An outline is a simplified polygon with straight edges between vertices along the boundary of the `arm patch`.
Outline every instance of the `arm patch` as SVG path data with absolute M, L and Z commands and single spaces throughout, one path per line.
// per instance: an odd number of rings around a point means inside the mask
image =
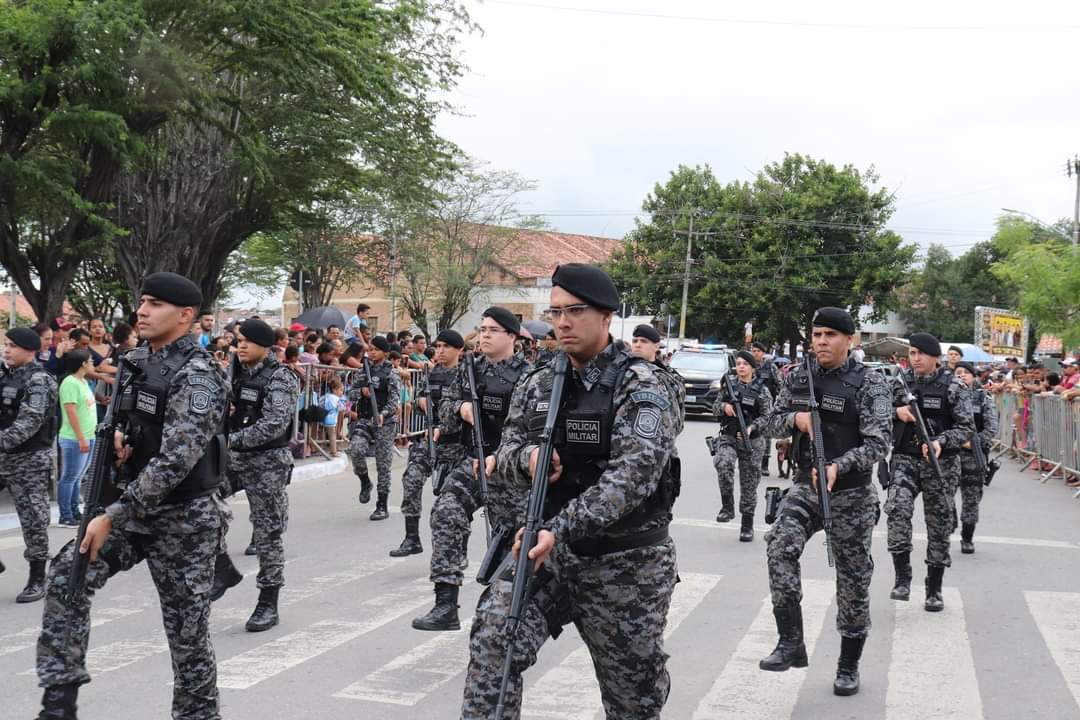
M 630 400 L 636 404 L 649 404 L 657 406 L 660 410 L 665 411 L 669 409 L 671 405 L 668 399 L 657 393 L 649 391 L 639 391 L 631 393 Z

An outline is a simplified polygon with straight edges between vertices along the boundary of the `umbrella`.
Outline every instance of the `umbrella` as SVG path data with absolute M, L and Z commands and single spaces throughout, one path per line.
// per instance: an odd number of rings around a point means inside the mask
M 521 323 L 524 328 L 528 330 L 533 337 L 539 339 L 544 337 L 553 329 L 551 325 L 541 320 L 526 320 Z
M 335 325 L 340 328 L 344 329 L 347 320 L 341 310 L 333 306 L 323 306 L 309 309 L 296 318 L 294 322 L 301 324 L 308 328 L 326 329 L 331 325 Z

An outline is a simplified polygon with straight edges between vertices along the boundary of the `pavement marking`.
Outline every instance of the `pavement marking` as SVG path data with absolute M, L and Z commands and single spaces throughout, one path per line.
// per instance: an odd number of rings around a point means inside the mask
M 218 687 L 228 689 L 243 690 L 276 676 L 300 664 L 352 641 L 404 615 L 430 603 L 430 598 L 425 594 L 418 599 L 417 588 L 430 585 L 425 578 L 399 590 L 381 595 L 359 604 L 359 613 L 372 612 L 370 616 L 361 621 L 331 620 L 317 622 L 302 630 L 290 633 L 246 652 L 218 663 Z
M 913 599 L 924 597 L 925 587 L 912 585 L 911 590 L 912 602 L 895 602 L 895 622 L 886 696 L 886 720 L 963 718 L 969 720 L 983 719 L 983 709 L 961 596 L 958 588 L 943 587 L 945 611 L 937 613 L 925 612 L 923 603 Z
M 1077 609 L 1080 605 L 1080 593 L 1032 591 L 1025 591 L 1024 595 L 1030 611 L 1045 642 L 1074 699 L 1080 705 L 1080 618 L 1077 614 Z
M 522 718 L 556 718 L 568 720 L 591 720 L 602 712 L 602 702 L 589 649 L 583 645 L 571 653 L 557 666 L 528 686 L 524 693 Z M 676 585 L 668 614 L 664 637 L 668 638 L 716 586 L 721 579 L 721 575 L 689 573 L 680 573 L 681 582 Z
M 157 597 L 151 598 L 132 596 L 119 596 L 114 600 L 119 601 L 118 606 L 114 606 L 92 611 L 91 618 L 91 627 L 95 628 L 113 621 L 143 612 L 154 605 Z M 37 639 L 40 633 L 40 624 L 11 634 L 0 636 L 0 657 L 23 650 L 36 647 Z M 125 601 L 129 598 L 133 599 L 132 606 L 124 607 Z
M 413 648 L 362 679 L 333 694 L 338 698 L 361 700 L 412 707 L 464 670 L 468 662 L 468 643 L 472 617 L 461 620 L 462 630 L 458 631 L 437 633 L 435 637 Z
M 759 670 L 758 662 L 773 650 L 778 641 L 771 598 L 766 596 L 759 612 L 736 648 L 734 653 L 695 710 L 692 720 L 715 720 L 719 718 L 739 718 L 743 720 L 770 720 L 791 717 L 807 675 L 807 669 L 792 669 L 785 672 L 772 672 Z M 804 579 L 802 608 L 804 620 L 804 640 L 809 656 L 813 656 L 815 644 L 822 630 L 827 610 L 832 603 L 835 585 L 830 581 Z

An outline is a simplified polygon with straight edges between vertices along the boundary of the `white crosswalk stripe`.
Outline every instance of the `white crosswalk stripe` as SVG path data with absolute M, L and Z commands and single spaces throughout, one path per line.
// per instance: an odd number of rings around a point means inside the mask
M 1031 614 L 1040 632 L 1076 703 L 1080 707 L 1080 593 L 1028 591 L 1024 593 Z

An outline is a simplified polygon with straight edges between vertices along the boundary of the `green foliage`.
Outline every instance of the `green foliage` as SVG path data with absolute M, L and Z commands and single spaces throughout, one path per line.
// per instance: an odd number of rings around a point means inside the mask
M 751 183 L 735 181 L 723 186 L 708 167 L 678 167 L 665 185 L 658 184 L 642 205 L 652 220 L 638 225 L 608 266 L 615 281 L 637 312 L 679 314 L 687 238 L 693 222 L 693 239 L 686 335 L 719 340 L 741 345 L 743 323 L 753 320 L 757 338 L 801 342 L 815 308 L 826 305 L 846 307 L 855 314 L 861 305 L 872 303 L 877 318 L 896 306 L 893 289 L 906 274 L 916 249 L 883 226 L 893 212 L 893 198 L 885 188 L 874 188 L 878 178 L 872 169 L 863 173 L 851 166 L 841 168 L 796 154 L 765 167 Z

